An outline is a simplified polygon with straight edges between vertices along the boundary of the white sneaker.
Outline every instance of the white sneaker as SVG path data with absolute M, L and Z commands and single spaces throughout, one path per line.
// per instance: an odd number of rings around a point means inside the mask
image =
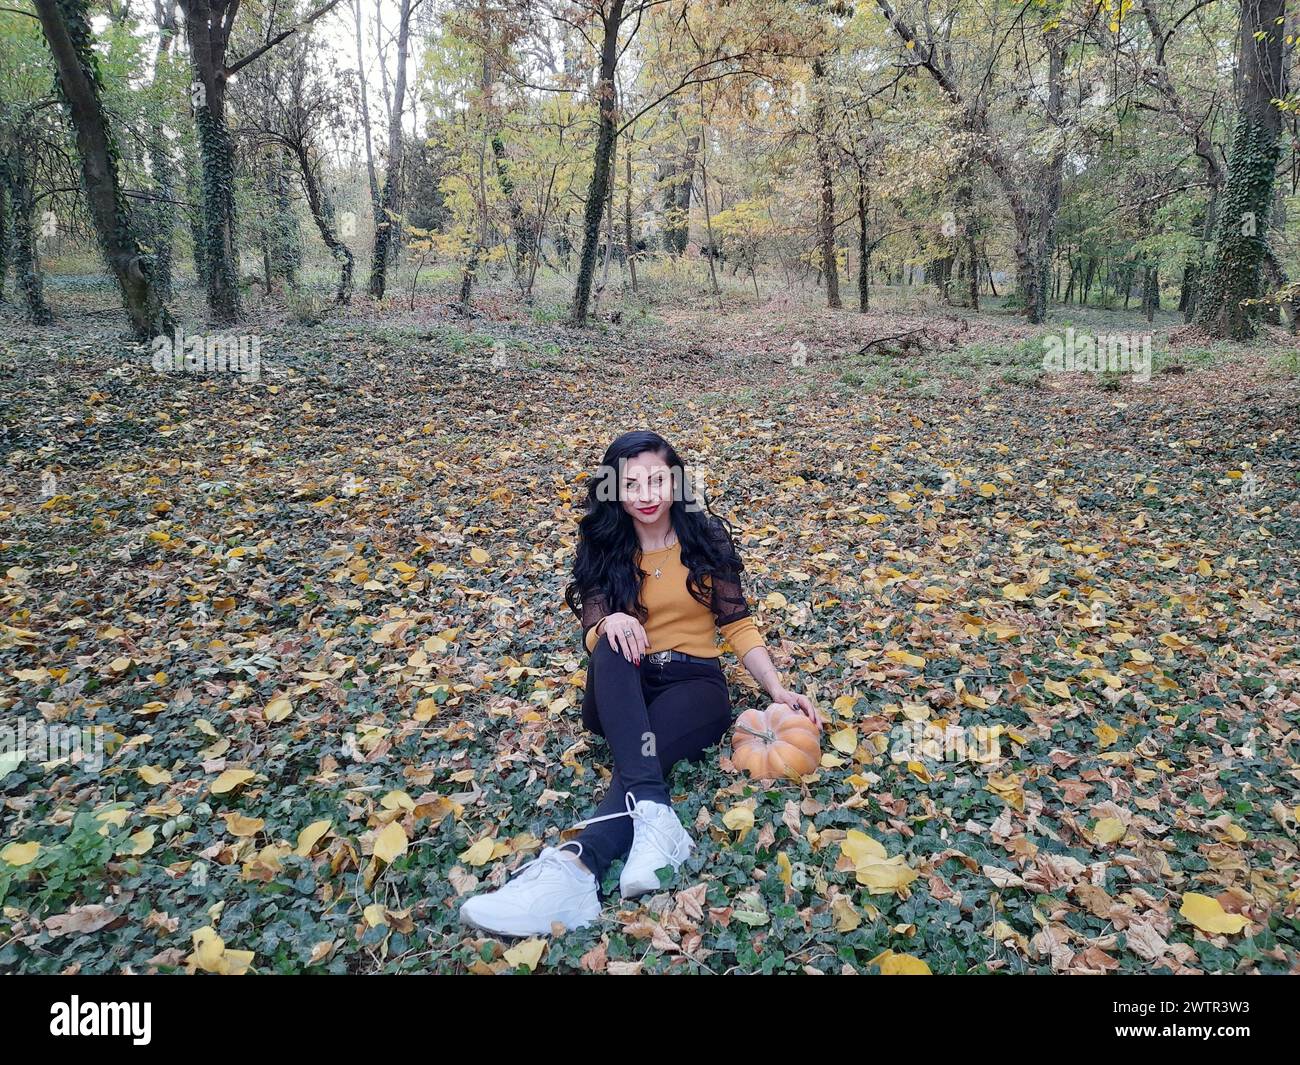
M 490 933 L 509 936 L 550 935 L 552 922 L 559 921 L 569 930 L 579 929 L 595 921 L 601 910 L 595 877 L 578 865 L 577 861 L 562 854 L 559 848 L 547 846 L 533 859 L 521 865 L 509 882 L 499 889 L 470 897 L 458 908 L 461 922 Z M 576 846 L 581 857 L 581 842 L 571 840 L 561 846 Z
M 634 839 L 626 859 L 620 878 L 620 890 L 625 899 L 661 888 L 656 871 L 669 865 L 675 871 L 686 859 L 696 845 L 669 804 L 650 800 L 635 801 L 630 791 L 627 796 L 628 812 L 634 823 Z

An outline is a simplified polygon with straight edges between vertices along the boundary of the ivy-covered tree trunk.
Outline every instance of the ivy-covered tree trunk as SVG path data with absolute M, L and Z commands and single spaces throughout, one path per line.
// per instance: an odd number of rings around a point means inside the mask
M 1243 302 L 1260 296 L 1260 267 L 1268 252 L 1267 229 L 1273 205 L 1273 181 L 1280 145 L 1281 113 L 1272 100 L 1283 97 L 1283 48 L 1285 0 L 1243 0 L 1239 46 L 1239 67 L 1241 71 L 1241 98 L 1228 159 L 1226 180 L 1218 198 L 1214 248 L 1204 274 L 1195 322 L 1214 337 L 1241 340 L 1252 338 L 1255 329 L 1251 307 Z
M 601 14 L 604 32 L 597 92 L 599 115 L 599 129 L 593 161 L 593 169 L 586 196 L 583 224 L 583 241 L 570 314 L 571 325 L 582 326 L 586 322 L 600 236 L 599 229 L 607 198 L 615 137 L 615 77 L 618 54 L 618 39 L 624 12 L 624 0 L 612 0 L 608 14 Z
M 271 180 L 273 256 L 276 272 L 290 288 L 296 289 L 298 285 L 298 273 L 302 263 L 302 234 L 289 192 L 288 176 L 282 166 L 277 166 Z M 282 163 L 284 158 L 278 157 L 277 161 Z
M 230 0 L 181 0 L 195 81 L 192 92 L 202 171 L 202 239 L 209 309 L 216 320 L 223 324 L 238 321 L 240 310 L 236 263 L 233 143 L 225 117 L 226 51 L 237 5 Z
M 205 252 L 203 213 L 201 205 L 197 209 L 187 208 L 186 213 L 193 251 L 193 259 L 196 279 L 200 287 L 206 292 L 208 285 L 208 262 Z M 201 189 L 202 181 L 202 169 L 195 142 L 192 138 L 183 143 L 182 160 L 187 187 Z
M 52 322 L 53 316 L 43 297 L 43 282 L 36 243 L 35 209 L 30 156 L 15 155 L 0 161 L 0 178 L 8 190 L 13 231 L 12 242 L 12 257 L 16 289 L 24 304 L 28 320 L 34 324 L 44 325 Z
M 125 308 L 137 337 L 148 340 L 172 328 L 171 320 L 154 278 L 153 261 L 141 249 L 120 185 L 117 147 L 110 132 L 102 101 L 102 85 L 84 0 L 34 0 L 58 74 L 58 82 L 75 131 L 83 184 L 100 246 L 118 282 Z

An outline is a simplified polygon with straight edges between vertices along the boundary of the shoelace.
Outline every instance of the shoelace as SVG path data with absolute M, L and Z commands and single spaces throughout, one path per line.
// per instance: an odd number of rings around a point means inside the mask
M 689 852 L 685 848 L 685 842 L 679 837 L 674 840 L 670 838 L 668 830 L 654 819 L 654 814 L 648 815 L 635 809 L 636 803 L 633 793 L 629 790 L 625 795 L 626 810 L 611 814 L 585 819 L 572 827 L 579 828 L 596 822 L 623 816 L 630 816 L 640 823 L 663 852 L 668 855 L 673 862 L 683 861 Z
M 560 852 L 560 848 L 547 848 L 536 857 L 522 864 L 511 877 L 511 883 L 517 883 L 536 878 L 549 868 L 553 867 L 562 871 L 573 859 L 565 858 Z M 581 841 L 570 841 L 576 844 L 578 848 L 577 857 L 581 858 L 582 846 Z

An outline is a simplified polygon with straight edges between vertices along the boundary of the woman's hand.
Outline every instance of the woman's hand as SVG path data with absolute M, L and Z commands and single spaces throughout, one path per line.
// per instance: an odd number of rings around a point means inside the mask
M 786 705 L 802 713 L 812 721 L 820 731 L 824 723 L 820 712 L 808 697 L 802 694 L 790 691 L 784 688 L 778 688 L 770 694 L 772 702 Z
M 636 617 L 625 613 L 616 612 L 606 615 L 603 634 L 613 648 L 620 653 L 629 661 L 639 665 L 642 655 L 648 651 L 648 640 L 644 627 Z

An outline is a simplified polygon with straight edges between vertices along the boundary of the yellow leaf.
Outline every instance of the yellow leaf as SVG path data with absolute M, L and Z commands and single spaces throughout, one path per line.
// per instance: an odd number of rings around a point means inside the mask
M 476 842 L 459 856 L 461 860 L 472 866 L 482 866 L 492 860 L 495 848 L 495 840 L 491 837 L 484 837 Z
M 310 824 L 299 833 L 295 850 L 295 854 L 300 857 L 308 857 L 317 843 L 332 829 L 332 820 L 319 820 Z
M 778 876 L 784 886 L 789 888 L 792 880 L 792 864 L 788 855 L 785 851 L 778 852 L 777 861 L 779 871 Z
M 879 965 L 881 975 L 933 975 L 926 962 L 914 956 L 887 951 L 872 960 L 872 963 Z
M 1113 843 L 1123 839 L 1127 831 L 1122 821 L 1114 817 L 1103 817 L 1097 821 L 1093 828 L 1093 835 L 1100 843 Z
M 383 808 L 390 810 L 403 809 L 409 811 L 415 811 L 415 803 L 406 792 L 399 790 L 392 790 L 381 799 L 380 803 Z
M 1246 917 L 1236 914 L 1228 914 L 1214 897 L 1187 891 L 1183 896 L 1182 905 L 1179 912 L 1201 931 L 1213 934 L 1233 934 L 1241 932 L 1250 922 Z
M 738 833 L 736 842 L 740 843 L 754 826 L 755 822 L 753 809 L 746 805 L 735 805 L 725 812 L 722 818 L 723 824 L 729 829 Z
M 243 975 L 249 970 L 254 957 L 254 952 L 228 949 L 212 927 L 208 926 L 192 932 L 193 951 L 186 959 L 190 967 L 201 969 L 205 971 L 222 975 Z
M 862 831 L 855 829 L 849 829 L 844 840 L 840 841 L 840 851 L 858 866 L 873 861 L 887 859 L 887 852 L 883 845 Z
M 279 722 L 290 716 L 293 710 L 292 704 L 286 695 L 281 694 L 273 698 L 265 707 L 263 713 L 268 722 Z
M 390 863 L 398 857 L 406 852 L 408 844 L 408 839 L 405 831 L 399 822 L 395 821 L 390 823 L 375 836 L 373 855 L 386 863 Z
M 774 591 L 765 598 L 765 603 L 769 608 L 776 609 L 782 609 L 788 605 L 788 600 L 782 593 Z
M 1046 690 L 1062 699 L 1071 699 L 1071 691 L 1067 683 L 1053 680 L 1048 680 L 1043 683 Z
M 38 842 L 27 842 L 25 843 L 10 843 L 0 850 L 0 860 L 13 867 L 20 867 L 31 863 L 37 858 L 42 848 Z
M 172 777 L 169 771 L 155 766 L 148 765 L 137 768 L 137 775 L 147 784 L 154 786 L 165 784 L 171 782 Z
M 238 837 L 247 837 L 255 835 L 265 827 L 265 821 L 260 818 L 249 817 L 237 812 L 229 812 L 223 815 L 229 832 Z
M 1093 733 L 1097 737 L 1100 747 L 1104 749 L 1115 743 L 1118 740 L 1120 733 L 1104 722 L 1093 729 Z
M 858 746 L 858 739 L 855 727 L 849 726 L 835 732 L 829 737 L 831 745 L 837 750 L 846 755 L 852 755 Z
M 120 856 L 141 856 L 153 847 L 155 840 L 154 831 L 151 827 L 137 832 L 131 835 L 116 853 Z
M 832 706 L 833 711 L 843 716 L 850 716 L 853 709 L 857 702 L 857 697 L 850 695 L 842 695 L 835 700 Z
M 246 783 L 255 776 L 254 771 L 246 769 L 228 769 L 220 774 L 210 787 L 213 794 L 226 794 Z
M 832 904 L 832 912 L 835 917 L 835 930 L 842 933 L 854 931 L 861 924 L 862 918 L 847 895 L 839 894 L 835 898 Z
M 111 825 L 118 828 L 122 827 L 130 812 L 124 808 L 117 809 L 101 811 L 96 814 L 96 819 L 106 826 Z
M 482 564 L 490 560 L 490 554 L 482 548 L 477 547 L 473 547 L 470 552 L 470 557 L 475 563 Z
M 883 657 L 891 661 L 917 668 L 923 668 L 927 662 L 924 657 L 901 650 L 891 650 L 885 652 Z
M 854 870 L 858 882 L 866 886 L 871 894 L 882 894 L 900 891 L 917 878 L 919 874 L 905 863 L 902 855 L 887 859 L 859 866 Z
M 512 967 L 523 965 L 527 967 L 530 972 L 534 970 L 541 959 L 546 947 L 546 940 L 535 937 L 522 941 L 503 953 L 504 960 Z

